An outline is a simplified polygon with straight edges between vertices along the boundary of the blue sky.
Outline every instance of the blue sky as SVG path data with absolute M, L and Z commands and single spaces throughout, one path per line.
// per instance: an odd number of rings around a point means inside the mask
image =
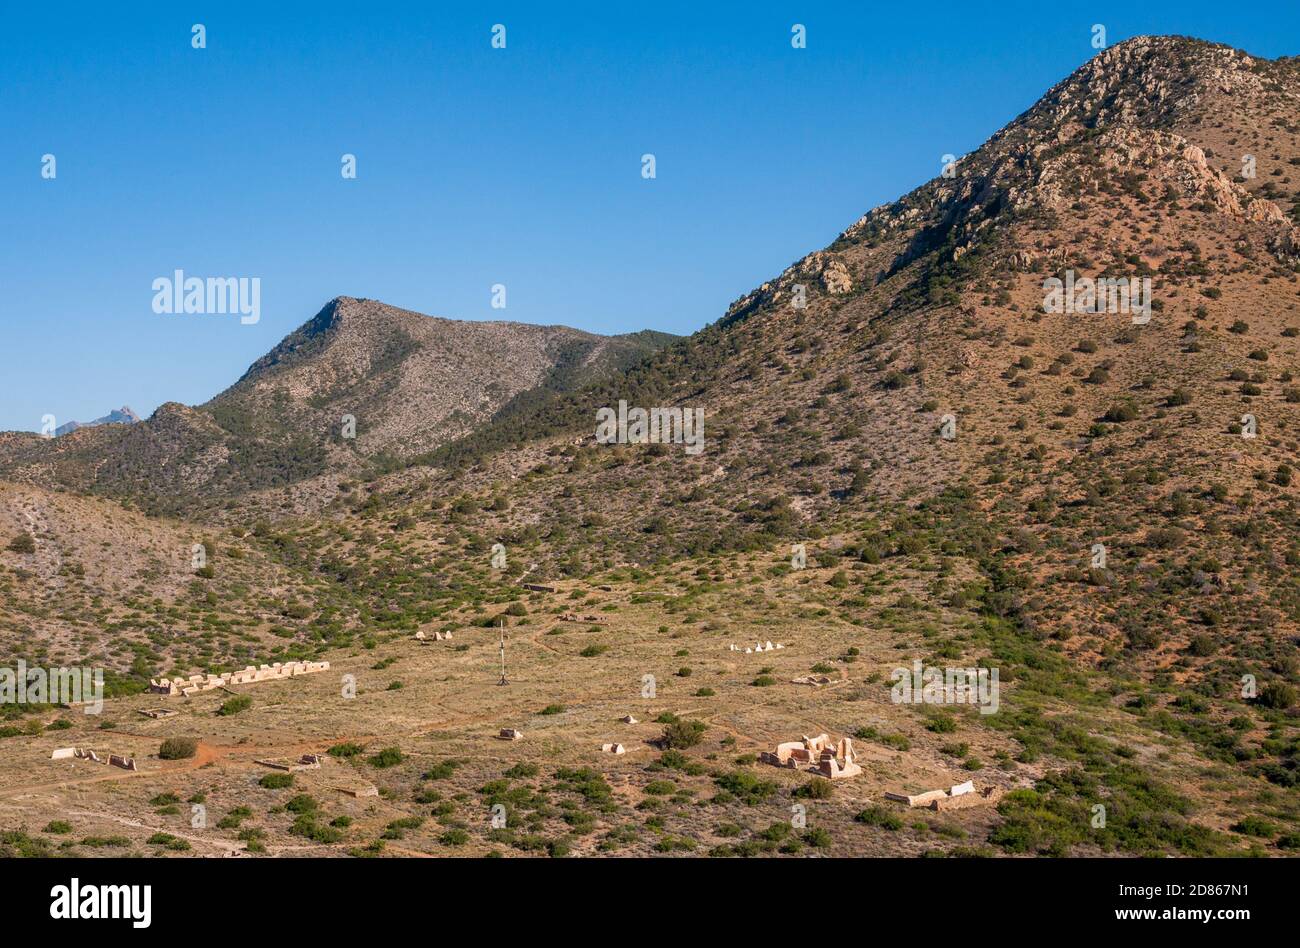
M 43 414 L 88 421 L 125 402 L 146 415 L 167 399 L 200 404 L 237 379 L 249 364 L 336 295 L 364 296 L 443 317 L 566 324 L 609 334 L 651 328 L 686 334 L 718 318 L 730 302 L 809 251 L 825 245 L 858 216 L 938 174 L 942 154 L 971 151 L 1091 55 L 1091 25 L 1105 23 L 1110 43 L 1147 32 L 1196 35 L 1270 57 L 1300 54 L 1300 4 L 1054 2 L 988 4 L 764 3 L 241 3 L 22 4 L 4 0 L 0 17 L 0 429 L 38 429 Z M 194 276 L 260 277 L 262 320 L 243 326 L 236 317 L 156 315 L 151 283 L 179 268 Z M 339 175 L 344 153 L 357 155 L 357 180 Z M 490 48 L 494 23 L 506 25 L 507 49 Z M 794 23 L 807 26 L 807 49 L 790 47 Z M 43 154 L 57 156 L 57 179 L 41 178 Z M 495 283 L 507 286 L 506 310 L 489 306 Z M 195 22 L 207 27 L 207 49 L 190 47 Z M 656 155 L 657 178 L 640 177 L 644 153 Z

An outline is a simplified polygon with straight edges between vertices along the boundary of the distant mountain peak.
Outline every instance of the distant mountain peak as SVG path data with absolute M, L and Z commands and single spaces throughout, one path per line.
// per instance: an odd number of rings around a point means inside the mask
M 134 424 L 143 420 L 130 407 L 125 405 L 118 409 L 110 410 L 106 415 L 92 421 L 83 423 L 75 421 L 69 422 L 55 429 L 55 437 L 70 433 L 84 427 L 93 427 L 108 424 Z

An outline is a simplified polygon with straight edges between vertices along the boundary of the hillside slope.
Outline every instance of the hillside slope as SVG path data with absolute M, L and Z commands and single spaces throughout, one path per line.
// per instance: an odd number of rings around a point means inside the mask
M 430 317 L 373 301 L 339 297 L 254 364 L 239 381 L 204 405 L 192 408 L 176 403 L 163 404 L 145 423 L 75 431 L 53 443 L 33 435 L 8 434 L 0 445 L 0 477 L 128 498 L 156 510 L 192 509 L 260 489 L 290 484 L 329 473 L 341 478 L 381 461 L 424 451 L 471 431 L 513 399 L 535 388 L 563 390 L 631 364 L 673 337 L 653 332 L 607 338 L 563 327 L 501 322 L 461 322 Z

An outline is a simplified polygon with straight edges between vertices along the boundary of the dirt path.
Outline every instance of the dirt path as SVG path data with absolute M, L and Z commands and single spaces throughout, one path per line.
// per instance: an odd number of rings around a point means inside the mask
M 96 810 L 69 810 L 72 815 L 108 820 L 123 825 L 156 833 L 163 833 L 185 839 L 190 842 L 212 847 L 230 853 L 242 852 L 245 844 L 232 842 L 218 838 L 183 833 L 167 827 L 148 824 L 140 820 L 115 815 L 106 811 Z

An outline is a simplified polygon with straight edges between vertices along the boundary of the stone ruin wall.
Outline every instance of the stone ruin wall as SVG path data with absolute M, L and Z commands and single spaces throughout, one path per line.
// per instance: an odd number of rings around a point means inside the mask
M 150 692 L 171 696 L 182 695 L 187 696 L 226 686 L 287 679 L 306 674 L 330 670 L 329 661 L 312 662 L 302 661 L 268 665 L 262 664 L 259 669 L 249 665 L 241 671 L 227 672 L 219 675 L 201 674 L 182 679 L 150 679 Z

